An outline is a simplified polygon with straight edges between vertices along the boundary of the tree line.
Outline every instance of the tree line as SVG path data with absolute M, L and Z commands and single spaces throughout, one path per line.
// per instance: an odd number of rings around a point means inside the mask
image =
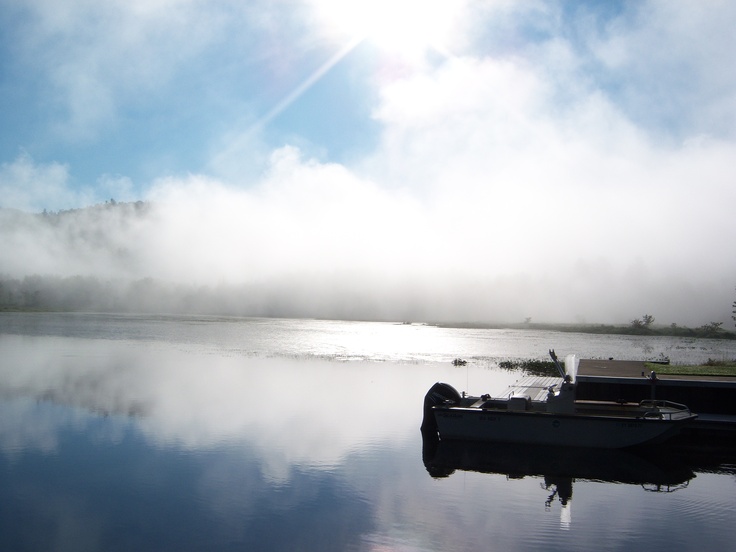
M 631 321 L 630 325 L 631 333 L 643 335 L 662 335 L 685 336 L 692 336 L 710 338 L 733 338 L 733 334 L 727 331 L 722 328 L 723 322 L 710 322 L 696 328 L 690 328 L 679 326 L 675 323 L 666 328 L 657 328 L 653 326 L 656 317 L 649 314 L 644 314 L 641 318 L 637 318 Z
M 267 288 L 257 285 L 219 285 L 215 287 L 190 284 L 175 284 L 149 278 L 133 280 L 115 279 L 102 279 L 92 276 L 41 276 L 37 275 L 15 278 L 0 276 L 0 311 L 40 311 L 133 313 L 154 314 L 183 314 L 294 317 L 315 316 L 308 305 L 300 304 L 300 299 L 285 289 Z M 554 324 L 532 324 L 530 318 L 520 327 L 551 329 L 576 332 L 605 334 L 674 336 L 703 338 L 736 339 L 736 333 L 725 330 L 720 322 L 712 322 L 693 328 L 675 324 L 656 326 L 654 315 L 646 314 L 625 325 L 588 324 L 584 325 Z M 342 312 L 325 312 L 325 317 L 346 318 Z M 734 320 L 736 320 L 736 302 L 734 302 Z M 484 327 L 484 324 L 471 324 L 475 327 Z

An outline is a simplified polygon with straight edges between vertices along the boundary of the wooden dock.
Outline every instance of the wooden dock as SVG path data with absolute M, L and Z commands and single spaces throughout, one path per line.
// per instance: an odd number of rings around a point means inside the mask
M 585 359 L 584 359 L 580 359 L 578 371 L 578 376 L 582 378 L 593 377 L 624 378 L 632 378 L 639 379 L 650 375 L 651 369 L 647 367 L 644 361 Z M 693 375 L 686 376 L 661 374 L 657 373 L 657 378 L 664 380 L 707 381 L 718 381 L 736 384 L 736 378 L 727 376 Z M 656 373 L 656 366 L 654 370 Z
M 687 376 L 658 374 L 652 379 L 650 370 L 643 361 L 609 360 L 580 360 L 577 381 L 577 398 L 584 400 L 597 400 L 638 402 L 647 399 L 666 400 L 687 405 L 699 418 L 683 432 L 685 438 L 709 444 L 736 446 L 736 378 L 725 376 Z

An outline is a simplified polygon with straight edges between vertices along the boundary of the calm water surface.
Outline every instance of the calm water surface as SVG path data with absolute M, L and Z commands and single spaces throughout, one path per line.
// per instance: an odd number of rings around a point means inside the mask
M 499 359 L 544 358 L 549 348 L 583 357 L 653 358 L 663 354 L 680 363 L 736 357 L 736 343 L 719 341 L 584 335 L 536 331 L 466 330 L 378 323 L 244 319 L 50 314 L 0 314 L 0 550 L 324 550 L 385 551 L 463 550 L 702 550 L 732 550 L 736 544 L 736 463 L 733 457 L 702 453 L 615 453 L 423 443 L 419 429 L 424 392 L 440 379 L 475 393 L 498 393 L 521 375 L 497 369 Z M 470 360 L 467 367 L 454 368 L 449 361 L 459 356 Z

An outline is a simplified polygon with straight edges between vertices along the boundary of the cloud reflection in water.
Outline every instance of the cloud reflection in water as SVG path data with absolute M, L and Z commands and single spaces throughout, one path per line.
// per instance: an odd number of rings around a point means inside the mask
M 26 397 L 84 409 L 97 414 L 133 416 L 137 428 L 154 446 L 174 446 L 191 450 L 244 445 L 263 452 L 269 475 L 275 482 L 287 477 L 292 465 L 333 469 L 349 451 L 377 442 L 400 442 L 417 431 L 421 414 L 419 406 L 428 381 L 447 368 L 430 368 L 427 377 L 416 377 L 417 372 L 428 368 L 378 363 L 340 362 L 211 354 L 200 347 L 174 346 L 160 343 L 29 337 L 6 335 L 0 337 L 7 360 L 2 366 L 2 393 L 7 396 Z M 41 451 L 53 448 L 52 430 L 46 438 L 38 441 Z M 34 439 L 32 431 L 13 437 L 15 449 L 23 446 L 17 439 Z M 32 410 L 18 411 L 13 418 L 27 418 Z M 58 424 L 68 423 L 64 416 L 53 420 Z M 375 408 L 376 404 L 390 404 L 391 408 Z M 30 440 L 24 446 L 35 446 Z

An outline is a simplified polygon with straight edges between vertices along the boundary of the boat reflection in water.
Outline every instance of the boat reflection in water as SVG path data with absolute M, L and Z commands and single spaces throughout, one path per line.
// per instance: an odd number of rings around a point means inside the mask
M 662 492 L 671 492 L 687 487 L 689 481 L 695 477 L 694 467 L 685 457 L 675 454 L 666 448 L 658 448 L 616 450 L 454 440 L 440 441 L 432 432 L 423 432 L 423 462 L 429 474 L 434 478 L 447 478 L 458 470 L 503 475 L 510 479 L 521 479 L 525 477 L 543 478 L 543 487 L 551 492 L 545 501 L 545 508 L 549 509 L 555 500 L 559 500 L 562 507 L 561 517 L 562 527 L 569 526 L 570 506 L 574 481 L 590 481 L 619 484 L 639 485 L 647 491 Z

